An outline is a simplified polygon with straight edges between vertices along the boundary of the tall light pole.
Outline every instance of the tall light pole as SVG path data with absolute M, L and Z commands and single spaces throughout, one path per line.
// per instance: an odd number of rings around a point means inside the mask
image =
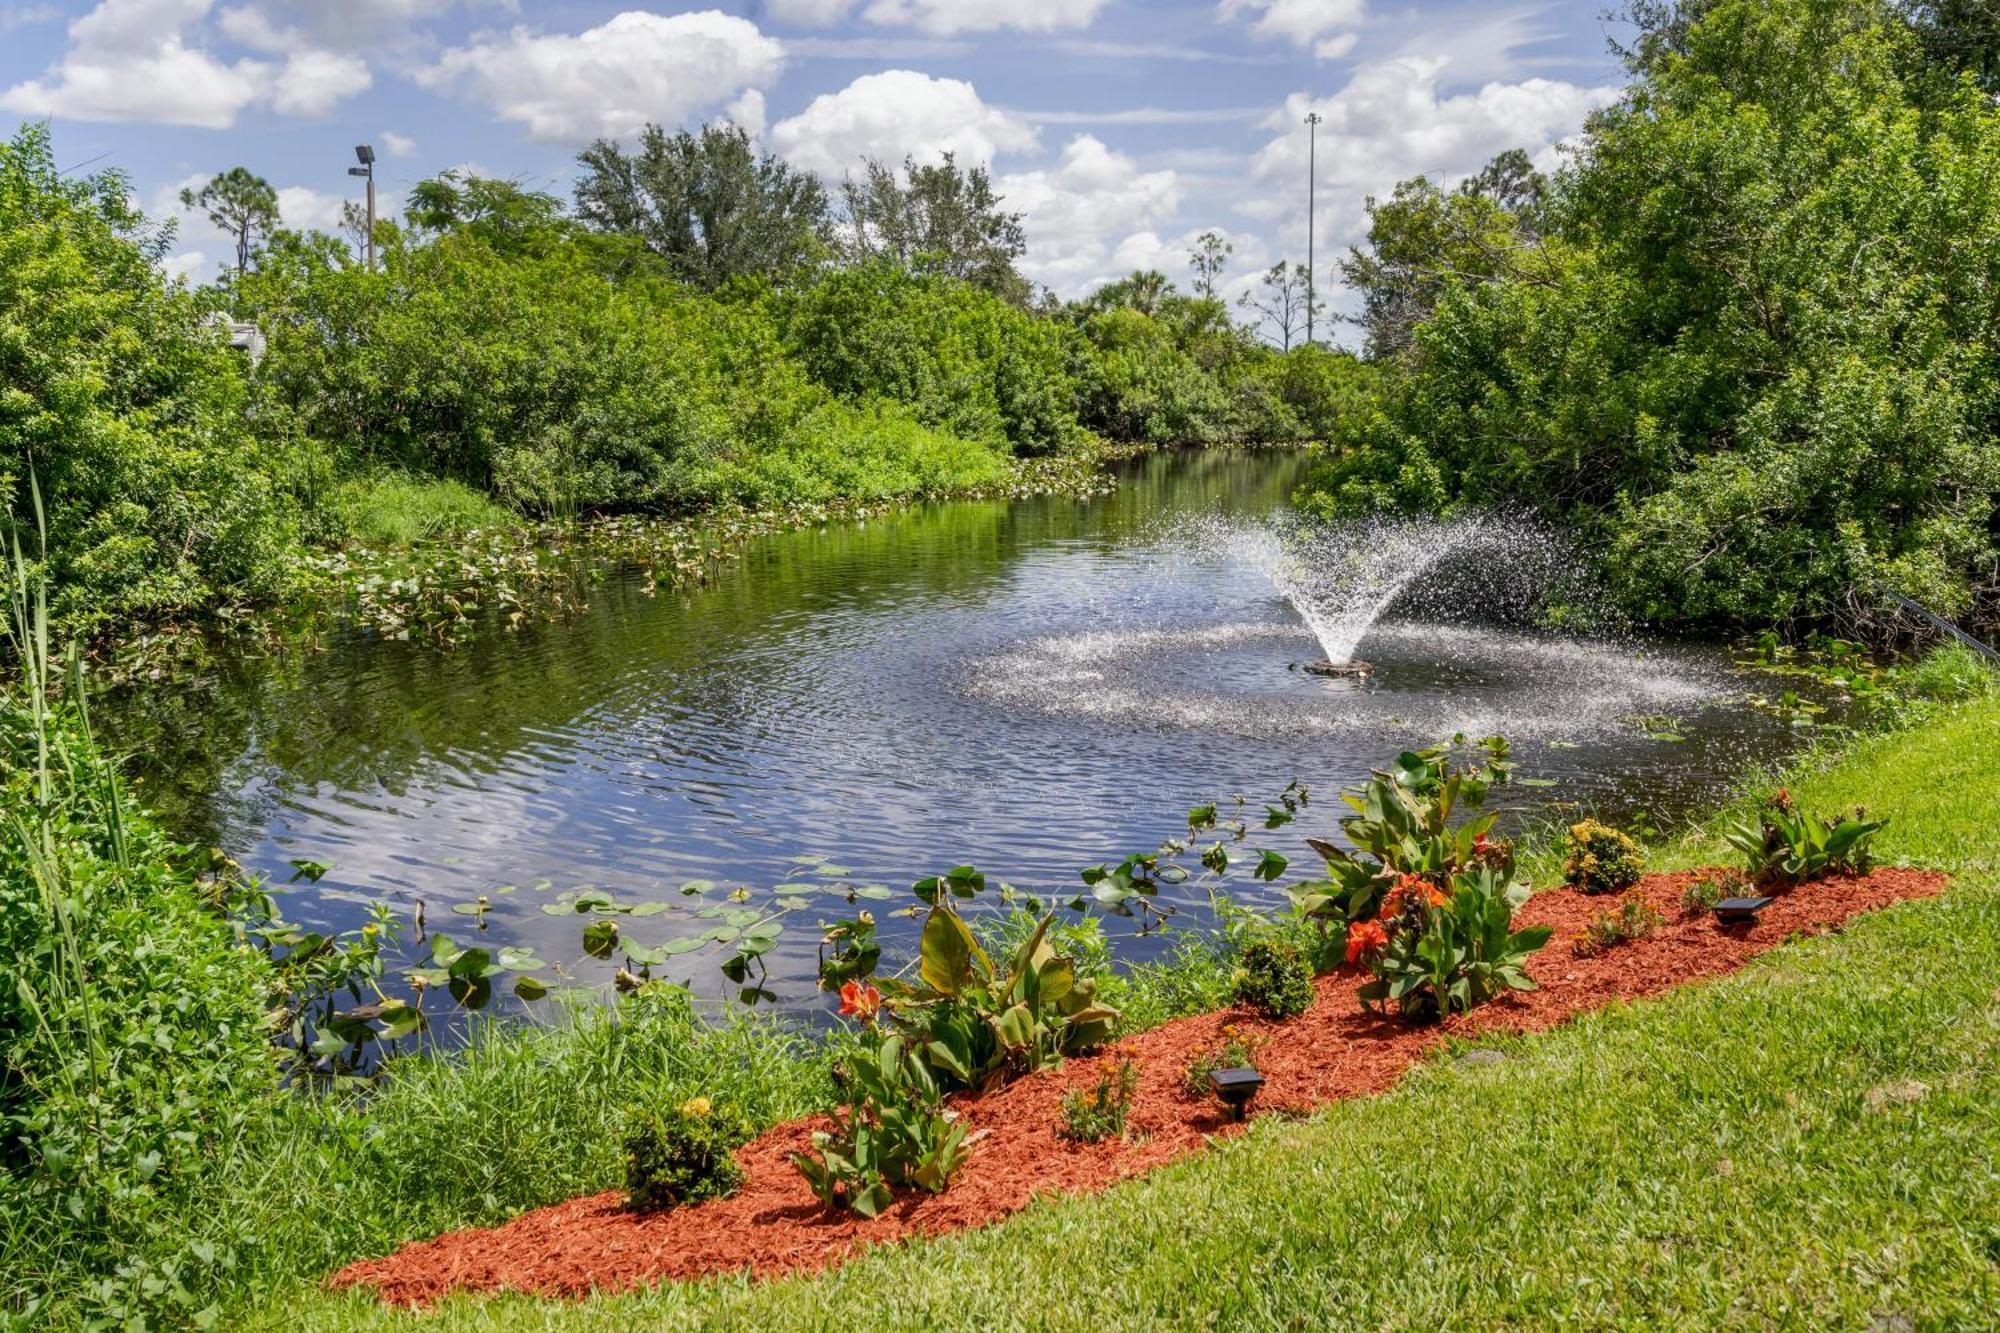
M 374 271 L 376 261 L 374 231 L 376 219 L 376 198 L 374 172 L 375 155 L 372 145 L 357 145 L 354 151 L 360 166 L 347 168 L 349 176 L 366 178 L 366 221 L 365 252 L 367 265 L 370 271 Z
M 1324 118 L 1314 110 L 1304 119 L 1309 128 L 1309 193 L 1308 216 L 1308 283 L 1306 321 L 1306 341 L 1309 346 L 1314 342 L 1315 283 L 1314 250 L 1316 211 L 1316 128 Z

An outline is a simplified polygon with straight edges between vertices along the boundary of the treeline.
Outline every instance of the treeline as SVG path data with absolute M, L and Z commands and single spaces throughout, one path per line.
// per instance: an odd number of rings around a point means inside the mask
M 376 224 L 377 266 L 361 263 L 361 237 L 284 230 L 271 187 L 239 168 L 185 197 L 234 238 L 236 261 L 214 285 L 189 292 L 158 269 L 171 236 L 134 213 L 120 175 L 65 179 L 55 168 L 45 127 L 28 126 L 0 150 L 0 469 L 24 532 L 32 471 L 46 497 L 60 616 L 91 632 L 281 597 L 300 550 L 350 539 L 359 496 L 424 497 L 412 477 L 540 519 L 610 511 L 684 513 L 722 504 L 946 494 L 1002 481 L 1014 458 L 1094 451 L 1101 442 L 1202 445 L 1323 439 L 1362 400 L 1366 369 L 1341 352 L 1267 346 L 1213 295 L 1221 250 L 1212 241 L 1197 258 L 1198 295 L 1145 272 L 1071 304 L 1034 292 L 1015 266 L 1026 240 L 983 171 L 942 163 L 870 166 L 834 200 L 730 127 L 645 135 L 631 151 L 607 142 L 584 151 L 574 206 L 510 183 L 449 172 L 414 188 L 401 220 Z M 255 323 L 268 344 L 255 369 L 224 345 L 223 317 Z
M 1386 371 L 1379 413 L 1358 416 L 1314 486 L 1314 504 L 1332 513 L 1385 509 L 1421 513 L 1522 502 L 1567 519 L 1597 541 L 1609 579 L 1635 614 L 1657 623 L 1804 624 L 1864 618 L 1889 590 L 1992 622 L 2000 473 L 2000 23 L 1988 3 L 1899 5 L 1886 0 L 1634 0 L 1629 7 L 1631 87 L 1593 120 L 1565 170 L 1545 180 L 1517 153 L 1451 192 L 1419 179 L 1374 204 L 1370 243 L 1349 258 L 1348 281 L 1361 290 L 1369 356 Z

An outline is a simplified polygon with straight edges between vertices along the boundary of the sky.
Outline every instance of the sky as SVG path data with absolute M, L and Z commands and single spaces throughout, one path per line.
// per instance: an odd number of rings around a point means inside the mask
M 1621 81 L 1598 0 L 745 0 L 702 7 L 549 0 L 0 0 L 0 132 L 49 118 L 63 169 L 124 171 L 149 214 L 181 218 L 169 268 L 198 280 L 211 275 L 230 247 L 204 219 L 181 213 L 178 191 L 242 164 L 277 186 L 286 225 L 331 228 L 361 183 L 348 178 L 355 143 L 374 145 L 385 213 L 414 181 L 461 167 L 569 196 L 576 151 L 598 136 L 631 139 L 649 121 L 673 128 L 726 119 L 833 185 L 867 155 L 889 160 L 954 151 L 960 163 L 988 166 L 1009 207 L 1026 213 L 1025 273 L 1070 298 L 1137 268 L 1159 268 L 1185 284 L 1189 240 L 1213 228 L 1235 244 L 1225 287 L 1236 296 L 1276 260 L 1307 257 L 1307 113 L 1318 111 L 1316 242 L 1322 283 L 1333 277 L 1330 260 L 1366 233 L 1366 200 L 1419 173 L 1449 183 L 1508 148 L 1523 147 L 1548 165 Z

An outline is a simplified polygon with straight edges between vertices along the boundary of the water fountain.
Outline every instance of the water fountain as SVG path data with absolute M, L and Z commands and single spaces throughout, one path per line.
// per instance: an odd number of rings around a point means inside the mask
M 1518 527 L 1490 517 L 1479 516 L 1443 522 L 1381 519 L 1334 525 L 1293 517 L 1262 525 L 1229 529 L 1221 541 L 1225 553 L 1260 572 L 1286 599 L 1317 640 L 1325 656 L 1296 666 L 1309 674 L 1333 677 L 1367 678 L 1375 668 L 1354 654 L 1362 639 L 1401 594 L 1447 556 L 1471 553 L 1495 546 L 1503 536 L 1522 536 Z

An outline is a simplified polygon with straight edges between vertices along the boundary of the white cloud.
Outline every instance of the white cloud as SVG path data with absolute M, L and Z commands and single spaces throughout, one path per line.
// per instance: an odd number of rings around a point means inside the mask
M 280 222 L 286 229 L 336 231 L 340 224 L 343 204 L 348 201 L 346 197 L 330 194 L 309 187 L 291 186 L 277 189 Z M 378 195 L 378 211 L 387 213 L 386 201 Z
M 1222 19 L 1249 18 L 1254 35 L 1285 40 L 1300 48 L 1311 48 L 1320 59 L 1335 60 L 1350 53 L 1358 37 L 1354 31 L 1367 17 L 1365 0 L 1221 0 L 1217 11 Z
M 769 0 L 768 8 L 772 19 L 802 26 L 828 26 L 843 20 L 853 8 L 854 0 Z
M 778 123 L 770 133 L 773 148 L 795 166 L 839 178 L 869 156 L 894 165 L 910 155 L 927 158 L 949 150 L 963 166 L 988 166 L 998 153 L 1030 150 L 1037 144 L 1037 130 L 1025 120 L 983 102 L 971 83 L 904 70 L 892 70 L 860 77 L 839 92 L 818 96 L 802 113 Z
M 1385 197 L 1399 181 L 1421 174 L 1445 184 L 1475 172 L 1496 154 L 1518 146 L 1546 161 L 1554 144 L 1577 132 L 1590 112 L 1616 98 L 1618 90 L 1543 79 L 1488 84 L 1472 92 L 1443 96 L 1439 87 L 1445 60 L 1404 57 L 1366 65 L 1335 95 L 1317 100 L 1296 92 L 1265 124 L 1277 133 L 1253 159 L 1252 177 L 1265 191 L 1238 205 L 1245 216 L 1282 222 L 1281 235 L 1287 246 L 1303 251 L 1305 238 L 1303 191 L 1307 173 L 1308 136 L 1302 122 L 1310 110 L 1325 118 L 1318 128 L 1318 235 L 1322 256 L 1335 254 L 1364 237 L 1367 196 Z
M 873 0 L 863 14 L 869 22 L 884 25 L 912 26 L 941 36 L 968 31 L 992 31 L 1002 29 L 1047 32 L 1088 27 L 1107 0 Z
M 1171 218 L 1179 208 L 1184 190 L 1174 171 L 1143 172 L 1131 157 L 1113 150 L 1092 135 L 1079 135 L 1068 144 L 1056 166 L 1004 175 L 995 183 L 1005 209 L 1022 212 L 1029 246 L 1020 266 L 1027 275 L 1067 296 L 1133 268 L 1118 252 L 1131 233 L 1152 230 Z
M 265 10 L 321 15 L 327 6 L 266 3 L 263 9 L 243 6 L 214 13 L 214 0 L 103 0 L 69 26 L 70 48 L 44 76 L 0 92 L 0 108 L 26 114 L 101 121 L 143 121 L 217 129 L 231 127 L 248 107 L 264 105 L 283 115 L 319 117 L 373 84 L 364 59 L 320 45 L 304 29 L 280 25 Z M 250 57 L 227 61 L 204 44 L 211 16 L 223 36 L 236 45 L 265 55 L 286 57 L 282 64 Z M 421 0 L 366 0 L 355 7 L 365 29 L 368 11 L 417 5 Z
M 290 56 L 272 86 L 271 105 L 281 114 L 305 117 L 323 117 L 340 102 L 367 89 L 373 82 L 367 63 L 357 57 L 321 50 L 304 50 Z
M 243 109 L 266 95 L 271 73 L 269 65 L 248 59 L 226 64 L 201 49 L 187 45 L 185 30 L 206 17 L 213 0 L 105 0 L 69 25 L 70 48 L 45 75 L 0 92 L 0 109 L 30 116 L 52 116 L 91 121 L 146 121 L 210 128 L 228 128 Z
M 384 130 L 378 137 L 385 151 L 392 157 L 406 158 L 412 156 L 417 152 L 418 145 L 415 139 L 392 130 Z
M 650 121 L 669 124 L 773 81 L 783 61 L 783 47 L 747 20 L 708 10 L 665 17 L 642 11 L 623 12 L 602 25 L 574 35 L 536 33 L 522 26 L 504 34 L 483 34 L 464 46 L 445 51 L 434 65 L 418 73 L 418 82 L 437 90 L 459 90 L 489 106 L 498 116 L 524 124 L 537 139 L 563 141 L 634 134 Z
M 181 280 L 197 281 L 200 274 L 210 266 L 209 256 L 201 251 L 187 251 L 168 256 L 161 261 L 160 267 L 170 281 Z

